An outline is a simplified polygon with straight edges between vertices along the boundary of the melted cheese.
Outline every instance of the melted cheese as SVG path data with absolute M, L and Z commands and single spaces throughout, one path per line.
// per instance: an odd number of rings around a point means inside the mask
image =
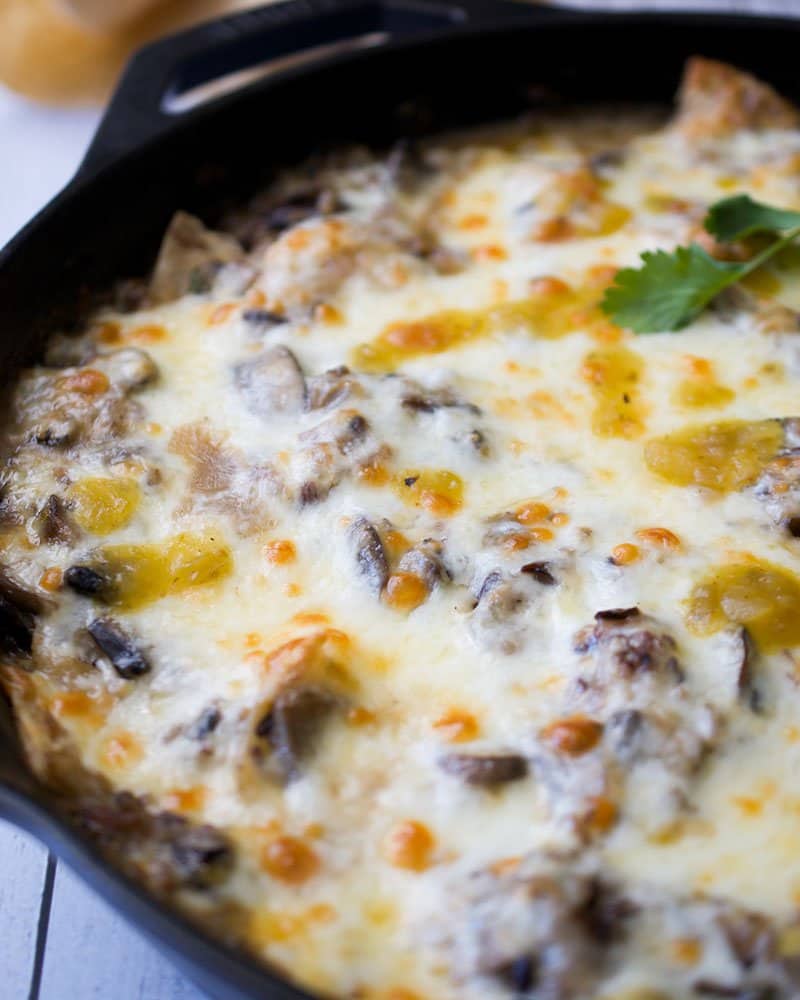
M 508 996 L 499 979 L 460 967 L 451 946 L 469 873 L 551 847 L 590 851 L 622 883 L 686 899 L 701 890 L 789 922 L 800 900 L 796 837 L 800 756 L 796 651 L 800 601 L 796 541 L 772 519 L 752 484 L 784 444 L 779 419 L 798 413 L 799 335 L 762 333 L 749 315 L 708 311 L 681 333 L 636 337 L 609 322 L 596 305 L 615 268 L 636 263 L 640 252 L 687 241 L 702 207 L 733 190 L 799 209 L 795 175 L 783 167 L 800 153 L 797 131 L 740 132 L 718 140 L 705 156 L 672 129 L 648 130 L 636 119 L 603 128 L 590 116 L 435 143 L 427 153 L 437 175 L 391 197 L 411 216 L 425 215 L 438 243 L 461 254 L 461 270 L 441 274 L 398 248 L 374 250 L 312 217 L 253 258 L 264 273 L 241 295 L 222 287 L 128 314 L 105 311 L 81 341 L 90 351 L 132 346 L 147 350 L 160 375 L 138 391 L 132 426 L 117 439 L 56 452 L 23 441 L 7 475 L 6 563 L 31 586 L 80 563 L 113 580 L 105 606 L 147 652 L 152 671 L 126 681 L 76 634 L 98 615 L 98 602 L 62 586 L 39 626 L 40 646 L 54 662 L 77 657 L 83 670 L 35 674 L 39 696 L 68 730 L 86 766 L 155 803 L 227 830 L 237 845 L 237 865 L 225 892 L 248 909 L 248 944 L 309 986 L 340 996 L 433 1000 Z M 634 606 L 675 639 L 684 721 L 701 708 L 723 721 L 703 762 L 685 781 L 688 806 L 676 808 L 657 761 L 632 769 L 629 783 L 612 800 L 592 762 L 599 722 L 562 722 L 582 668 L 574 637 L 599 610 Z M 690 996 L 693 977 L 730 981 L 730 956 L 687 911 L 678 910 L 666 959 L 642 920 L 636 947 L 592 997 Z M 283 783 L 252 752 L 259 715 L 297 677 L 331 689 L 343 709 L 322 726 L 299 773 Z M 347 363 L 355 388 L 325 407 L 259 410 L 237 372 L 278 344 L 291 350 L 307 380 Z M 442 757 L 451 752 L 513 752 L 528 761 L 527 776 L 489 790 L 442 769 Z M 381 165 L 329 170 L 353 226 L 370 226 L 384 201 Z M 732 623 L 747 625 L 758 647 L 753 674 L 764 708 L 755 714 L 737 691 L 737 659 L 724 648 Z M 34 534 L 37 512 L 50 494 L 62 498 L 72 534 L 50 541 Z M 552 799 L 539 755 L 544 743 L 584 769 Z M 445 571 L 429 580 L 402 557 L 426 538 L 438 542 Z M 770 271 L 770 294 L 800 306 L 796 264 Z M 353 545 L 359 518 L 375 527 L 389 568 Z M 585 158 L 611 142 L 623 156 L 598 177 Z M 204 743 L 187 734 L 210 705 L 222 719 Z M 288 313 L 289 322 L 259 325 L 246 311 L 263 307 Z M 48 370 L 36 369 L 19 389 L 24 410 Z M 520 590 L 508 606 L 496 582 L 502 576 Z M 593 802 L 578 832 L 575 798 Z

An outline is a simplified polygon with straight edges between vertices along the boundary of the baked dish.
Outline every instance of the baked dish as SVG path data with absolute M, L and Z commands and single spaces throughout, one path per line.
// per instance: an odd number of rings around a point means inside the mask
M 42 364 L 22 373 L 10 392 L 3 442 L 2 678 L 31 766 L 69 818 L 114 864 L 214 934 L 268 962 L 313 993 L 362 1000 L 601 1000 L 725 997 L 778 1000 L 800 996 L 800 710 L 800 342 L 798 249 L 792 244 L 696 309 L 679 330 L 626 330 L 600 302 L 621 268 L 636 267 L 641 253 L 695 244 L 695 255 L 730 268 L 762 251 L 764 233 L 723 242 L 703 227 L 709 205 L 738 194 L 781 209 L 800 208 L 800 120 L 795 108 L 750 75 L 698 57 L 688 65 L 673 117 L 648 109 L 575 109 L 390 149 L 337 151 L 290 170 L 213 232 L 185 213 L 172 220 L 150 280 L 123 282 L 81 329 L 52 339 Z

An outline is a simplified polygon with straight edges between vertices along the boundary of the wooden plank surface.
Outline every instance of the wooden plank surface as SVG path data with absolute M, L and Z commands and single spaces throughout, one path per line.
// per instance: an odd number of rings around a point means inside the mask
M 40 984 L 38 1000 L 207 1000 L 204 995 L 172 968 L 151 945 L 103 902 L 98 899 L 63 865 L 58 865 Z
M 58 866 L 37 843 L 0 822 L 0 999 L 5 1000 L 203 1000 L 203 994 L 185 980 L 135 931 L 83 886 L 64 866 Z M 0 91 L 0 146 L 16 150 L 0 164 L 0 246 L 6 241 L 29 214 L 42 205 L 69 176 L 76 165 L 97 115 L 94 111 L 53 110 L 14 102 Z M 791 0 L 669 0 L 559 0 L 563 6 L 605 9 L 709 8 L 800 15 L 800 3 Z
M 37 842 L 0 821 L 0 956 L 0 996 L 21 1000 L 29 995 L 36 963 L 37 937 L 40 927 L 40 914 L 47 911 L 47 899 L 44 899 L 46 882 L 49 890 L 52 885 L 52 866 L 48 877 L 48 854 Z

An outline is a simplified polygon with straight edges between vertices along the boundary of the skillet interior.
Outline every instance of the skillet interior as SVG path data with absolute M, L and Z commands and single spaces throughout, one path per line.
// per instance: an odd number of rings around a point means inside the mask
M 686 56 L 697 52 L 745 67 L 797 100 L 800 95 L 792 70 L 798 27 L 794 22 L 705 15 L 585 15 L 532 10 L 510 24 L 452 26 L 451 7 L 442 4 L 444 29 L 430 21 L 431 6 L 423 8 L 422 35 L 297 68 L 182 116 L 168 132 L 117 158 L 99 147 L 104 166 L 90 158 L 74 183 L 0 255 L 0 355 L 4 379 L 33 357 L 50 331 L 77 318 L 85 299 L 74 291 L 101 289 L 117 277 L 145 273 L 168 221 L 177 207 L 198 214 L 211 224 L 226 205 L 247 195 L 266 181 L 272 166 L 297 160 L 320 146 L 353 142 L 387 144 L 400 135 L 424 134 L 510 115 L 539 102 L 668 102 Z M 122 911 L 169 950 L 204 987 L 218 997 L 303 997 L 300 993 L 204 939 L 178 919 L 167 914 L 91 856 L 88 849 L 50 818 L 51 804 L 25 771 L 6 705 L 0 701 L 0 812 L 40 836 Z M 356 32 L 380 30 L 386 10 L 381 4 L 364 4 L 362 13 L 347 23 Z M 117 140 L 125 131 L 124 120 L 113 123 Z M 188 66 L 184 83 L 202 70 Z M 248 49 L 247 61 L 258 59 L 258 47 Z

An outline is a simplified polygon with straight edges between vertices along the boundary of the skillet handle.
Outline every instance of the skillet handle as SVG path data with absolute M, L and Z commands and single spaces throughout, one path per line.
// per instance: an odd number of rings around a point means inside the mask
M 461 25 L 473 28 L 527 17 L 542 8 L 509 0 L 294 0 L 243 12 L 205 23 L 148 45 L 136 54 L 128 65 L 77 174 L 82 179 L 137 146 L 158 138 L 176 124 L 179 116 L 164 109 L 165 102 L 170 96 L 273 60 L 329 45 L 371 37 L 376 41 L 396 40 L 416 35 L 432 35 Z

